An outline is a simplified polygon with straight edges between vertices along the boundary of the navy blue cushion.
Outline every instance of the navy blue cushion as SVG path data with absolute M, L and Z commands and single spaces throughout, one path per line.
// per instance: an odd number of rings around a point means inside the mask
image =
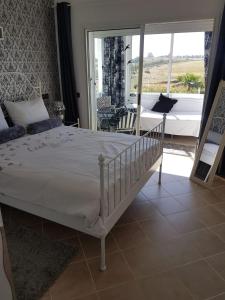
M 2 144 L 11 140 L 13 140 L 17 138 L 21 137 L 25 135 L 26 131 L 24 127 L 19 125 L 17 125 L 12 127 L 11 127 L 0 131 L 0 144 Z
M 175 103 L 177 103 L 178 100 L 174 99 L 168 97 L 163 95 L 164 94 L 160 94 L 159 101 L 157 102 L 156 103 L 152 109 L 152 111 L 163 113 L 169 113 L 172 108 L 173 107 Z
M 52 118 L 38 122 L 30 124 L 27 127 L 27 133 L 30 134 L 35 134 L 39 133 L 52 129 L 56 127 L 58 127 L 62 125 L 62 120 L 59 118 Z

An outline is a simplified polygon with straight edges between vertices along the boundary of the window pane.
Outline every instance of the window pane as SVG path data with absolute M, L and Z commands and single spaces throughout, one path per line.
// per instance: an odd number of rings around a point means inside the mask
M 171 82 L 170 93 L 199 94 L 203 94 L 205 90 L 204 57 L 204 32 L 197 32 L 193 33 L 178 33 L 174 35 L 173 61 L 172 66 Z
M 143 77 L 143 92 L 167 92 L 168 72 L 168 66 L 170 49 L 171 39 L 171 34 L 155 34 L 153 35 L 145 35 L 144 48 L 144 54 Z

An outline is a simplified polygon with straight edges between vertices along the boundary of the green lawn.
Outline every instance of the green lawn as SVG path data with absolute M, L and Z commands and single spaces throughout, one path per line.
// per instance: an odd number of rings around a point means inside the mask
M 189 61 L 182 61 L 174 62 L 172 68 L 172 77 L 171 92 L 176 93 L 196 93 L 199 91 L 196 89 L 192 89 L 188 91 L 187 87 L 181 84 L 177 83 L 177 77 L 180 75 L 184 75 L 187 73 L 192 73 L 199 76 L 203 77 L 204 71 L 204 64 L 203 60 L 191 60 L 193 61 L 187 60 Z M 168 75 L 168 64 L 163 63 L 159 64 L 152 67 L 146 66 L 144 64 L 143 79 L 143 92 L 166 92 L 167 83 Z M 132 73 L 131 86 L 132 92 L 136 91 L 135 87 L 137 86 L 138 78 L 138 71 Z M 204 92 L 204 87 L 201 91 L 201 93 Z M 204 82 L 204 78 L 203 79 Z

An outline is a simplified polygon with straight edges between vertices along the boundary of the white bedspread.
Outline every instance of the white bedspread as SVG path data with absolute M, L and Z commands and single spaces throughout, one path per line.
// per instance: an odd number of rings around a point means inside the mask
M 137 137 L 129 135 L 100 132 L 98 133 L 88 130 L 62 126 L 43 133 L 25 137 L 0 145 L 0 195 L 5 195 L 27 203 L 46 208 L 68 215 L 83 218 L 88 227 L 96 222 L 99 215 L 100 207 L 99 175 L 98 156 L 101 152 L 107 159 L 111 159 L 126 147 L 136 141 Z

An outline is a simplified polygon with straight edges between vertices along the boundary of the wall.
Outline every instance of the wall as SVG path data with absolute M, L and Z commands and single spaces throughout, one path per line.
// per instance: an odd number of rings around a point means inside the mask
M 40 79 L 42 84 L 42 93 L 48 93 L 51 101 L 54 99 L 59 100 L 59 84 L 58 77 L 57 58 L 55 38 L 54 17 L 54 13 L 51 0 L 0 0 L 0 26 L 2 26 L 4 31 L 4 39 L 0 41 L 0 73 L 9 72 L 22 72 L 27 76 L 34 86 L 37 86 Z M 5 81 L 1 79 L 0 98 L 1 100 L 12 95 L 12 93 L 6 79 Z
M 125 28 L 138 26 L 143 23 L 165 22 L 172 21 L 192 20 L 203 19 L 219 18 L 222 11 L 224 0 L 188 0 L 172 0 L 168 1 L 162 0 L 71 0 L 72 8 L 72 28 L 74 52 L 75 71 L 76 73 L 77 88 L 81 95 L 80 102 L 79 103 L 82 126 L 88 126 L 88 102 L 86 74 L 85 40 L 85 29 L 93 30 L 110 29 L 123 27 Z

